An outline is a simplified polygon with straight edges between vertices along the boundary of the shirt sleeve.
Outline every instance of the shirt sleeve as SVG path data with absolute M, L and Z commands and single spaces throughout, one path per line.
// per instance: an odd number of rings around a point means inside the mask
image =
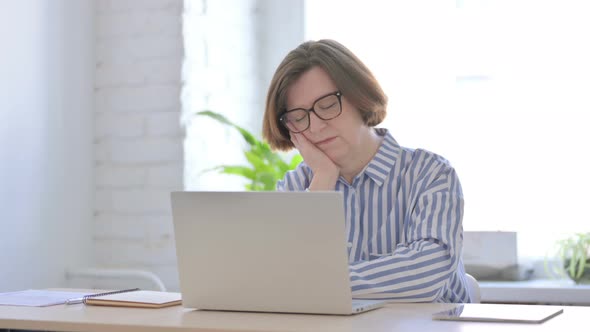
M 449 287 L 452 276 L 456 273 L 462 252 L 462 221 L 464 201 L 461 186 L 454 169 L 447 164 L 441 163 L 436 170 L 416 175 L 424 177 L 411 188 L 418 193 L 413 196 L 403 228 L 403 240 L 396 246 L 391 254 L 378 256 L 373 255 L 367 260 L 350 263 L 350 275 L 353 298 L 373 298 L 404 302 L 436 302 L 441 298 L 445 289 Z
M 309 167 L 302 161 L 295 169 L 286 173 L 283 179 L 278 181 L 276 187 L 276 191 L 305 191 L 309 187 L 311 180 L 311 171 Z

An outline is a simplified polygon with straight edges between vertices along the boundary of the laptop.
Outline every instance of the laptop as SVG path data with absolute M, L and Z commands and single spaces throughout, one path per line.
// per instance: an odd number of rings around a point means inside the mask
M 172 192 L 171 198 L 178 267 L 183 307 L 211 310 L 350 315 L 382 307 L 386 302 L 380 300 L 353 300 L 350 285 L 343 200 L 342 194 L 337 192 Z

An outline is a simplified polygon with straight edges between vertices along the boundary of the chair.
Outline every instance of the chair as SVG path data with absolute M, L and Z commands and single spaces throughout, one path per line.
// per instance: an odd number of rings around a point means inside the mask
M 467 288 L 471 301 L 471 303 L 480 303 L 481 299 L 480 287 L 477 281 L 474 277 L 467 273 L 466 274 Z
M 70 288 L 114 289 L 133 288 L 141 284 L 143 289 L 162 291 L 166 291 L 166 287 L 158 276 L 152 272 L 143 270 L 114 268 L 79 268 L 75 269 L 66 269 L 66 279 Z

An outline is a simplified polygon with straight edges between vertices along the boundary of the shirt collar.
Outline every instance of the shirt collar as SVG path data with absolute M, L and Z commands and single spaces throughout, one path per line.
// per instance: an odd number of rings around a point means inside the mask
M 401 150 L 400 146 L 386 128 L 375 128 L 376 133 L 381 136 L 383 136 L 383 140 L 377 152 L 363 172 L 379 186 L 381 186 L 391 173 L 391 170 L 397 160 Z

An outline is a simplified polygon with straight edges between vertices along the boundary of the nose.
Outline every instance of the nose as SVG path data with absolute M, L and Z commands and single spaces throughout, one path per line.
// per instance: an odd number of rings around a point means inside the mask
M 319 118 L 314 112 L 310 112 L 309 115 L 309 122 L 310 120 L 309 128 L 308 130 L 312 133 L 316 133 L 321 131 L 325 126 L 326 125 L 326 121 Z

